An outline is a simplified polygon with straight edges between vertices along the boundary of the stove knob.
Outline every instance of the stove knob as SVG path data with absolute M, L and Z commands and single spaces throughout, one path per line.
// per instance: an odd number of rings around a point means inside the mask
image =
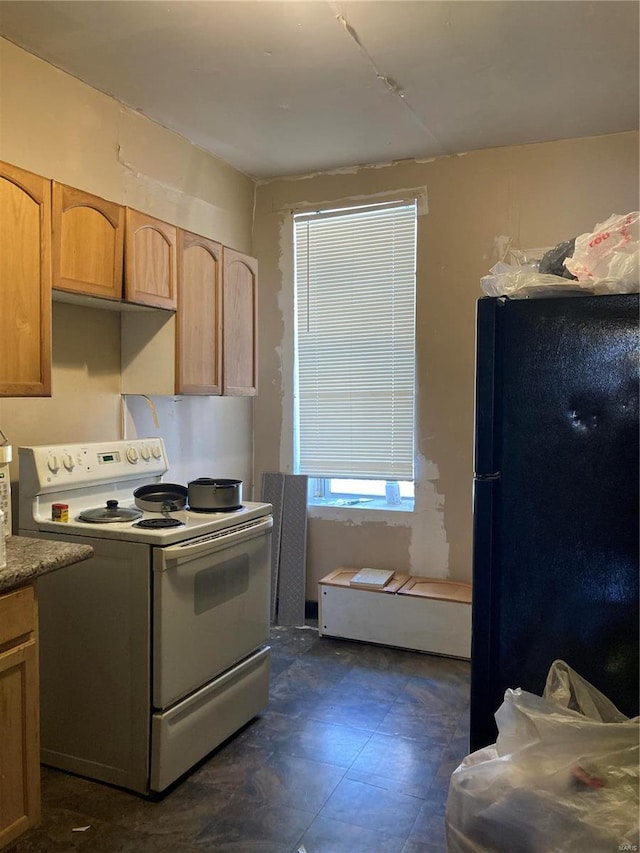
M 148 448 L 144 445 L 141 449 L 140 454 L 141 455 L 143 460 L 145 461 L 149 461 L 150 457 L 150 453 Z
M 66 470 L 70 472 L 74 469 L 75 463 L 73 458 L 70 453 L 63 456 L 63 463 Z
M 155 459 L 160 459 L 162 454 L 161 455 L 161 450 L 159 446 L 155 445 L 152 448 L 152 454 Z
M 54 453 L 49 453 L 47 464 L 50 471 L 55 474 L 59 469 L 59 462 L 58 458 Z
M 139 458 L 137 450 L 133 447 L 129 447 L 126 452 L 126 457 L 128 461 L 132 464 L 136 464 Z

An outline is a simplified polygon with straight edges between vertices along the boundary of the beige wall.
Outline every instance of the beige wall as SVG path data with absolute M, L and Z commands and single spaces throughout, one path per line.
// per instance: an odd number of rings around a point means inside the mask
M 254 181 L 169 131 L 0 38 L 0 156 L 2 160 L 143 211 L 246 252 L 251 252 Z M 120 313 L 54 302 L 53 321 L 53 390 L 51 399 L 0 399 L 0 426 L 15 449 L 21 444 L 110 440 L 120 437 L 123 422 L 127 427 L 127 436 L 158 433 L 166 437 L 173 474 L 180 483 L 191 476 L 222 474 L 224 464 L 232 461 L 234 475 L 244 480 L 250 493 L 252 472 L 252 400 L 169 398 L 157 399 L 160 428 L 145 419 L 148 408 L 131 401 L 127 418 L 123 418 L 120 393 Z M 10 333 L 11 319 L 2 317 L 3 334 Z M 17 463 L 12 464 L 12 484 L 16 486 Z
M 340 565 L 382 567 L 465 581 L 471 579 L 471 540 L 475 303 L 480 294 L 479 280 L 498 258 L 497 250 L 507 236 L 517 248 L 549 247 L 589 229 L 612 214 L 638 209 L 638 133 L 626 134 L 482 151 L 421 162 L 409 161 L 383 167 L 371 167 L 267 182 L 257 187 L 254 250 L 260 261 L 260 393 L 254 413 L 256 479 L 265 470 L 291 471 L 292 304 L 291 211 L 308 206 L 396 193 L 407 188 L 425 188 L 428 209 L 419 216 L 417 276 L 417 476 L 414 514 L 318 508 L 310 509 L 306 598 L 316 600 L 318 578 Z
M 253 409 L 251 400 L 157 398 L 161 427 L 155 428 L 144 401 L 129 399 L 128 416 L 122 419 L 120 391 L 120 318 L 117 313 L 54 303 L 53 332 L 53 397 L 40 400 L 0 399 L 0 425 L 15 447 L 22 444 L 119 438 L 123 421 L 129 435 L 158 432 L 167 438 L 176 481 L 203 474 L 251 478 L 252 440 L 256 450 L 255 482 L 265 470 L 291 470 L 292 305 L 290 213 L 293 208 L 418 188 L 426 189 L 428 211 L 420 215 L 418 271 L 418 418 L 416 506 L 414 514 L 312 510 L 310 520 L 307 598 L 316 599 L 316 580 L 339 564 L 379 566 L 464 580 L 470 579 L 474 318 L 479 279 L 496 260 L 496 245 L 509 236 L 517 247 L 549 246 L 587 229 L 610 214 L 638 208 L 638 134 L 630 134 L 478 152 L 426 162 L 409 162 L 271 182 L 258 186 L 252 247 L 253 181 L 170 132 L 0 38 L 0 159 L 133 207 L 258 256 L 260 267 L 260 392 Z

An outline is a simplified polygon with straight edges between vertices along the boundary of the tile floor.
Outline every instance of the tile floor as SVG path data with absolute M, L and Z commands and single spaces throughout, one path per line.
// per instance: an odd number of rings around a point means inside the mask
M 445 852 L 444 813 L 450 774 L 468 752 L 469 664 L 463 661 L 320 637 L 314 628 L 272 628 L 272 682 L 269 708 L 183 779 L 156 803 L 127 792 L 43 767 L 42 779 L 43 823 L 20 840 L 16 853 L 177 853 L 217 851 L 223 853 L 436 853 Z M 73 832 L 73 828 L 89 826 L 85 832 Z

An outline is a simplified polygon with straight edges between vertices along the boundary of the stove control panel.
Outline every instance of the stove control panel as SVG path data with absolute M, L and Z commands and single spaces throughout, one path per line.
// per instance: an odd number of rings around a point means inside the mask
M 161 476 L 169 469 L 164 442 L 160 437 L 109 442 L 29 447 L 19 447 L 21 479 L 27 474 L 34 494 L 47 490 L 78 487 L 94 483 Z

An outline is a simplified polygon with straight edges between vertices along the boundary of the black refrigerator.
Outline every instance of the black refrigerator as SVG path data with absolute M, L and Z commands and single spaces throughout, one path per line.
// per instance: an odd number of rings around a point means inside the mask
M 560 658 L 607 696 L 628 717 L 638 714 L 639 476 L 639 295 L 612 295 L 522 299 L 483 297 L 477 304 L 474 477 L 473 588 L 470 727 L 470 745 L 472 752 L 496 740 L 495 714 L 507 688 L 520 688 L 541 695 L 551 663 Z

